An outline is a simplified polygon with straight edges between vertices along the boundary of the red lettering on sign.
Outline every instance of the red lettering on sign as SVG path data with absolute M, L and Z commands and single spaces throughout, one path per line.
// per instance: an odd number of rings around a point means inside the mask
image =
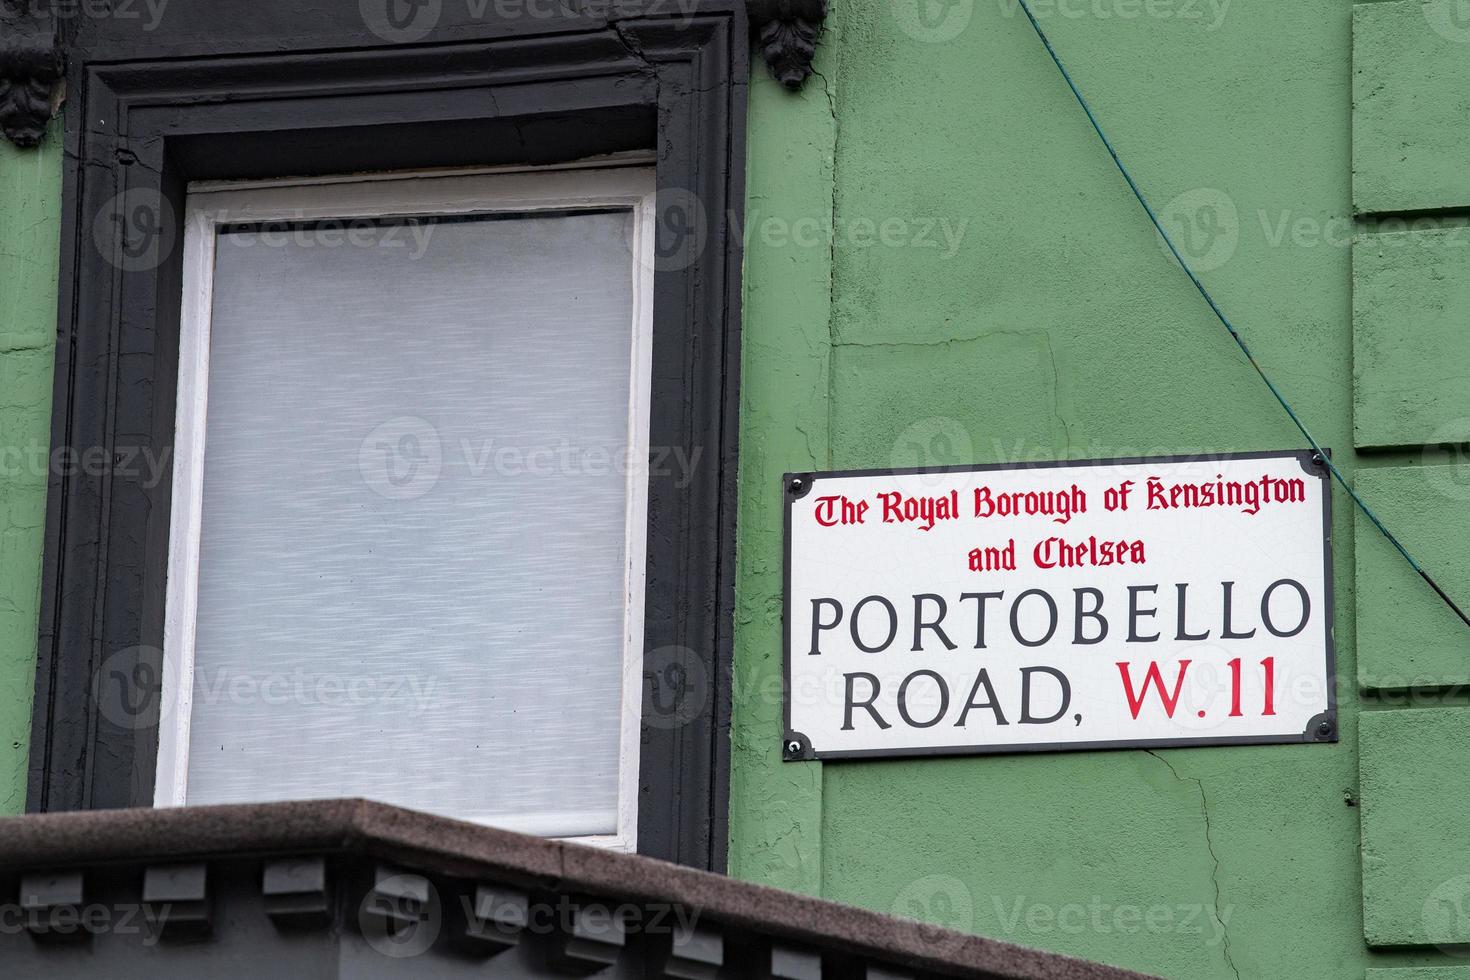
M 1117 662 L 1132 717 L 1137 719 L 1150 686 L 1154 686 L 1163 705 L 1167 716 L 1172 719 L 1180 694 L 1186 671 L 1192 660 L 1181 660 L 1172 695 L 1165 692 L 1164 685 L 1157 662 L 1150 662 L 1146 674 L 1141 692 L 1135 693 L 1128 662 Z

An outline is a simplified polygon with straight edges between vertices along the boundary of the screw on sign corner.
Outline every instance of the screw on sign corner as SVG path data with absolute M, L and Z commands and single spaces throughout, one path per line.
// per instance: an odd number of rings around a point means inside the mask
M 799 732 L 788 732 L 782 741 L 783 761 L 806 761 L 816 758 L 809 748 L 809 743 L 805 735 Z

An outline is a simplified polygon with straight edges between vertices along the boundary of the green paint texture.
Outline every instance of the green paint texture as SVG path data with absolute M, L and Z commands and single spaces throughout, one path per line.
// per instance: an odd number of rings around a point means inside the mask
M 0 139 L 0 814 L 24 811 L 31 710 L 33 699 L 42 542 L 45 510 L 50 407 L 56 324 L 61 166 L 60 140 L 55 126 L 49 139 L 33 150 L 20 150 Z
M 1462 758 L 1470 708 L 1358 711 L 1356 627 L 1372 667 L 1454 677 L 1465 640 L 1414 578 L 1337 498 L 1334 528 L 1341 743 L 820 764 L 780 762 L 783 535 L 781 473 L 804 470 L 1278 449 L 1301 445 L 1298 434 L 1163 249 L 1013 0 L 840 0 L 820 41 L 816 77 L 792 94 L 759 69 L 750 89 L 729 867 L 739 877 L 1176 978 L 1462 977 L 1450 952 L 1371 953 L 1365 941 L 1425 940 L 1424 905 L 1444 881 L 1468 872 Z M 1463 57 L 1405 66 L 1433 43 L 1399 7 L 1427 22 L 1417 0 L 1357 12 L 1344 0 L 1104 0 L 1088 3 L 1038 1 L 1037 12 L 1145 191 L 1278 384 L 1351 473 L 1355 390 L 1391 384 L 1430 353 L 1354 336 L 1350 212 L 1464 204 L 1464 110 Z M 45 466 L 12 465 L 16 452 L 47 446 L 55 313 L 60 154 L 54 139 L 35 151 L 0 146 L 0 442 L 7 455 L 0 476 L 0 811 L 23 807 L 45 491 Z M 1462 595 L 1469 591 L 1464 499 L 1436 485 L 1461 471 L 1397 466 L 1356 473 L 1357 484 Z M 1466 373 L 1464 342 L 1435 317 L 1460 309 L 1459 265 L 1398 266 L 1364 252 L 1356 270 L 1364 291 L 1382 290 L 1385 340 L 1394 306 Z M 1424 440 L 1461 405 L 1447 370 L 1432 387 L 1444 403 L 1427 419 L 1386 404 L 1369 406 L 1399 445 Z M 1360 51 L 1370 29 L 1383 37 L 1378 65 Z M 1379 375 L 1355 386 L 1354 353 Z
M 1179 978 L 1351 978 L 1371 968 L 1446 964 L 1437 951 L 1372 953 L 1363 939 L 1359 836 L 1353 510 L 1339 493 L 1333 519 L 1341 738 L 1337 744 L 791 764 L 779 762 L 782 556 L 780 473 L 791 469 L 907 466 L 1277 449 L 1301 446 L 1301 437 L 1163 248 L 1014 1 L 846 0 L 835 5 L 819 46 L 819 76 L 793 95 L 761 76 L 751 91 L 731 859 L 732 874 L 1024 944 Z M 1038 15 L 1145 192 L 1276 382 L 1348 472 L 1352 473 L 1352 4 L 1339 0 L 1136 3 L 1037 3 Z M 815 245 L 786 234 L 801 220 L 821 223 Z M 1366 579 L 1375 590 L 1401 571 L 1373 568 Z
M 1358 4 L 1353 12 L 1353 202 L 1358 213 L 1407 211 L 1470 205 L 1470 142 L 1464 138 L 1464 120 L 1470 109 L 1470 23 L 1459 0 L 1400 0 Z
M 832 249 L 826 232 L 833 225 L 835 124 L 833 94 L 826 73 L 812 79 L 798 95 L 787 92 L 766 72 L 751 79 L 742 325 L 741 457 L 737 525 L 737 593 L 732 704 L 730 874 L 814 896 L 821 894 L 821 765 L 788 766 L 780 761 L 782 669 L 783 474 L 829 467 L 830 312 L 833 294 Z M 818 50 L 816 70 L 830 73 L 830 47 Z
M 1456 226 L 1439 229 L 1360 235 L 1353 247 L 1354 427 L 1358 447 L 1396 447 L 1470 440 L 1470 329 L 1470 227 Z
M 1357 591 L 1358 682 L 1365 689 L 1429 691 L 1447 689 L 1470 683 L 1470 631 L 1421 579 L 1365 517 L 1358 515 L 1355 524 L 1357 580 L 1368 586 Z M 1447 592 L 1463 603 L 1470 602 L 1470 508 L 1470 464 L 1431 464 L 1409 467 L 1385 467 L 1358 471 L 1354 487 Z
M 1465 861 L 1465 842 L 1470 839 L 1470 781 L 1464 778 L 1464 748 L 1470 741 L 1470 710 L 1459 706 L 1366 712 L 1361 719 L 1362 866 L 1365 937 L 1370 945 L 1470 944 L 1470 861 Z M 1464 954 L 1465 946 L 1449 951 Z

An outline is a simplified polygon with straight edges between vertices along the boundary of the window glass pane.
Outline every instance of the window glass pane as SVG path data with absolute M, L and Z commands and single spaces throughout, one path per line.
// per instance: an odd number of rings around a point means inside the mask
M 612 834 L 616 829 L 626 594 L 627 461 L 634 297 L 627 211 L 411 222 L 347 234 L 322 227 L 226 230 L 218 236 L 210 352 L 194 685 L 187 794 L 189 804 L 358 795 L 547 835 Z

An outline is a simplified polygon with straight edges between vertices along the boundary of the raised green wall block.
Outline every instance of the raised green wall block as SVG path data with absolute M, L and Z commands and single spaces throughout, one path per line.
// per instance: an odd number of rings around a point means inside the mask
M 1366 971 L 1365 980 L 1470 980 L 1470 965 L 1460 967 L 1421 967 L 1370 969 Z
M 1369 689 L 1432 689 L 1470 683 L 1470 632 L 1364 516 L 1355 517 L 1356 601 L 1360 686 Z M 1470 466 L 1447 464 L 1359 470 L 1354 486 L 1407 547 L 1446 590 L 1461 603 L 1470 603 L 1470 554 L 1463 544 L 1470 539 Z
M 1353 243 L 1354 431 L 1359 448 L 1408 446 L 1470 440 L 1470 385 L 1465 378 L 1470 359 L 1470 227 L 1360 235 Z M 1470 47 L 1463 52 L 1470 64 Z
M 1459 0 L 1399 0 L 1357 4 L 1353 9 L 1353 201 L 1357 213 L 1409 211 L 1470 205 L 1470 140 L 1466 139 L 1466 95 L 1470 88 L 1470 18 L 1464 17 Z
M 937 358 L 933 346 L 910 344 L 839 344 L 833 356 L 833 445 L 845 462 L 855 467 L 907 467 L 956 465 L 979 462 L 1010 462 L 1015 446 L 1034 456 L 1054 458 L 1065 450 L 1067 434 L 1064 420 L 1057 412 L 1056 374 L 1046 331 L 1000 331 L 943 345 L 946 355 Z M 990 395 L 982 405 L 974 397 L 973 384 L 976 377 L 986 377 Z M 915 413 L 915 391 L 924 391 L 924 414 Z
M 50 406 L 55 334 L 61 167 L 59 124 L 53 124 L 51 138 L 34 150 L 20 150 L 0 139 L 0 813 L 20 813 L 24 808 L 36 646 L 42 540 L 45 512 Z
M 1381 947 L 1470 943 L 1470 853 L 1470 782 L 1464 778 L 1464 754 L 1470 742 L 1470 709 L 1455 707 L 1368 711 L 1360 717 L 1360 775 L 1364 935 L 1370 946 Z

